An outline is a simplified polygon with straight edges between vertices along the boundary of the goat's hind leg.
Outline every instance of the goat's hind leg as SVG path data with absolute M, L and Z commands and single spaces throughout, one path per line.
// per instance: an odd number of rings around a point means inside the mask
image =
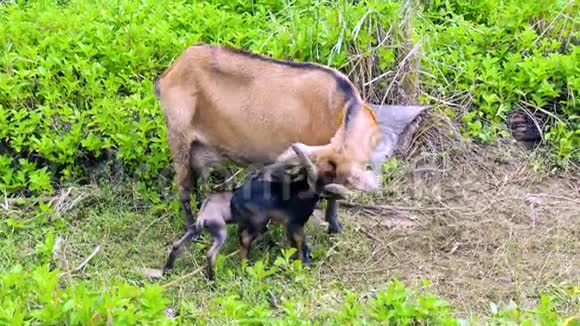
M 184 212 L 185 222 L 185 229 L 188 230 L 192 227 L 194 223 L 192 210 L 191 205 L 191 194 L 194 187 L 195 187 L 196 201 L 198 202 L 197 209 L 198 209 L 202 206 L 198 201 L 200 197 L 198 187 L 198 176 L 194 174 L 192 169 L 189 164 L 179 164 L 176 168 L 176 173 L 179 196 L 182 208 Z
M 194 140 L 193 127 L 190 123 L 194 117 L 196 104 L 195 97 L 190 96 L 190 91 L 175 88 L 167 90 L 160 89 L 160 99 L 167 128 L 167 139 L 173 162 L 175 167 L 177 188 L 182 207 L 185 215 L 186 230 L 193 225 L 193 218 L 191 208 L 191 193 L 194 186 L 197 190 L 197 175 L 194 175 L 190 159 L 191 157 L 191 147 Z
M 240 261 L 248 260 L 248 255 L 250 248 L 250 246 L 254 239 L 257 237 L 258 233 L 254 227 L 250 226 L 244 226 L 240 225 L 238 229 L 238 233 L 240 249 L 239 248 L 240 257 Z
M 191 195 L 194 185 L 197 189 L 197 177 L 194 179 L 193 171 L 190 160 L 190 148 L 191 144 L 187 141 L 183 135 L 176 131 L 169 128 L 168 133 L 168 142 L 174 164 L 176 175 L 176 181 L 179 197 L 184 214 L 186 230 L 187 230 L 194 224 L 191 206 Z
M 182 238 L 173 244 L 171 251 L 166 262 L 164 266 L 163 273 L 165 274 L 167 271 L 172 269 L 176 258 L 179 254 L 183 247 L 193 239 L 199 237 L 200 231 L 194 227 L 188 229 Z
M 199 186 L 199 182 L 200 178 L 203 178 L 204 184 L 207 179 L 208 168 L 206 165 L 210 163 L 205 161 L 204 153 L 206 152 L 206 147 L 200 143 L 196 141 L 191 143 L 189 153 L 189 159 L 190 165 L 192 172 L 191 174 L 192 186 L 195 196 L 196 202 L 196 208 L 198 211 L 201 207 L 204 199 Z
M 206 145 L 195 140 L 191 145 L 190 152 L 190 162 L 192 170 L 193 180 L 194 185 L 193 186 L 195 192 L 197 209 L 200 209 L 204 199 L 202 196 L 199 185 L 199 180 L 202 178 L 205 185 L 215 174 L 219 174 L 223 176 L 225 182 L 227 175 L 222 170 L 223 167 L 218 163 L 222 163 L 222 158 L 217 149 L 209 147 Z M 210 172 L 211 167 L 218 165 L 221 168 Z
M 216 257 L 224 243 L 227 237 L 227 228 L 225 224 L 217 223 L 209 224 L 208 223 L 207 227 L 212 236 L 214 240 L 212 247 L 208 251 L 206 255 L 208 265 L 207 266 L 207 275 L 210 280 L 214 280 L 215 276 L 214 276 Z

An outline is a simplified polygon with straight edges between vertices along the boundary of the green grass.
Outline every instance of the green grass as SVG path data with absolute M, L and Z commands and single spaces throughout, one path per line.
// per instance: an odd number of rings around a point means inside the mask
M 271 325 L 319 324 L 324 325 L 357 324 L 384 324 L 409 325 L 413 323 L 444 325 L 459 325 L 461 317 L 473 322 L 479 319 L 495 320 L 501 324 L 511 321 L 557 325 L 563 318 L 556 310 L 556 297 L 545 295 L 535 309 L 526 309 L 515 306 L 493 307 L 495 315 L 460 316 L 449 303 L 432 292 L 427 279 L 412 285 L 386 278 L 363 291 L 357 280 L 351 284 L 332 279 L 328 264 L 350 264 L 348 252 L 364 251 L 365 246 L 348 223 L 344 235 L 328 236 L 324 228 L 311 222 L 307 227 L 309 240 L 314 249 L 313 266 L 309 268 L 289 259 L 291 254 L 281 229 L 275 228 L 252 248 L 250 265 L 240 265 L 236 251 L 235 228 L 230 228 L 229 238 L 217 261 L 217 280 L 209 283 L 201 272 L 182 277 L 205 266 L 204 253 L 210 241 L 206 235 L 201 243 L 191 244 L 178 258 L 173 273 L 160 280 L 150 278 L 142 272 L 142 268 L 161 268 L 167 255 L 171 242 L 180 237 L 182 230 L 182 217 L 177 208 L 143 198 L 131 187 L 82 188 L 70 192 L 67 198 L 43 209 L 12 205 L 0 229 L 2 252 L 0 259 L 0 322 L 16 325 L 18 320 L 46 324 L 103 324 L 107 319 L 120 324 L 146 323 L 196 323 L 218 325 L 233 323 Z M 100 249 L 84 268 L 69 275 L 59 276 L 63 268 L 72 270 L 91 254 L 98 244 Z M 73 209 L 66 210 L 67 205 L 74 202 L 80 195 L 82 199 Z M 175 319 L 165 318 L 165 309 L 172 309 Z M 346 224 L 346 216 L 341 211 L 341 217 Z M 56 246 L 60 236 L 64 242 Z M 171 287 L 162 287 L 173 281 Z M 53 249 L 60 248 L 55 256 Z

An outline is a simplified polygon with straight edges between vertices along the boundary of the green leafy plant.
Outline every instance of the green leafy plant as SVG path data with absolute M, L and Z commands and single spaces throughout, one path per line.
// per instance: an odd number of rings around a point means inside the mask
M 200 42 L 227 44 L 282 59 L 322 62 L 348 74 L 365 90 L 362 74 L 374 81 L 369 99 L 382 98 L 405 56 L 409 40 L 421 44 L 421 70 L 416 72 L 425 102 L 455 104 L 441 109 L 462 125 L 463 134 L 485 143 L 505 134 L 502 126 L 511 112 L 522 108 L 548 121 L 543 140 L 559 165 L 580 157 L 580 142 L 578 18 L 580 11 L 578 2 L 553 0 L 534 3 L 521 0 L 425 0 L 410 15 L 403 2 L 378 0 L 355 1 L 255 0 L 168 1 L 88 0 L 46 1 L 3 1 L 0 6 L 0 195 L 22 195 L 41 198 L 66 183 L 77 183 L 101 174 L 115 181 L 118 176 L 132 178 L 136 182 L 125 199 L 159 207 L 159 215 L 180 211 L 178 199 L 164 200 L 154 191 L 169 163 L 165 125 L 153 91 L 155 78 L 189 45 Z M 0 269 L 0 324 L 69 324 L 74 325 L 191 323 L 297 325 L 309 323 L 329 325 L 358 324 L 462 324 L 446 301 L 423 288 L 417 288 L 392 280 L 372 295 L 357 289 L 322 287 L 314 282 L 309 268 L 290 258 L 295 250 L 284 250 L 271 261 L 268 254 L 248 265 L 234 264 L 221 255 L 217 259 L 218 281 L 210 286 L 199 280 L 193 292 L 167 294 L 154 282 L 116 277 L 119 267 L 114 265 L 115 277 L 99 278 L 101 271 L 70 279 L 53 266 L 52 252 L 59 235 L 74 228 L 74 223 L 86 223 L 91 211 L 79 212 L 65 220 L 52 211 L 51 204 L 40 201 L 20 215 L 9 209 L 0 221 L 0 238 L 4 247 Z M 492 304 L 490 323 L 560 325 L 563 318 L 555 313 L 555 296 L 543 294 L 537 307 L 527 309 L 514 304 Z M 100 233 L 81 236 L 102 238 L 128 225 L 115 210 L 105 224 L 94 226 Z M 383 166 L 388 182 L 399 163 L 393 159 Z M 169 307 L 178 312 L 173 320 L 164 311 Z M 12 202 L 26 207 L 28 197 Z M 139 200 L 129 196 L 138 191 L 142 194 Z M 142 241 L 140 232 L 135 238 L 136 246 Z
M 580 89 L 577 84 L 577 77 L 580 73 L 577 25 L 579 8 L 575 1 L 551 1 L 536 3 L 517 1 L 480 0 L 476 1 L 442 1 L 428 1 L 425 7 L 425 23 L 420 26 L 427 53 L 423 58 L 423 66 L 428 72 L 423 82 L 425 92 L 435 97 L 463 98 L 462 103 L 467 103 L 468 113 L 463 115 L 464 133 L 483 142 L 489 142 L 502 134 L 500 126 L 505 122 L 509 112 L 524 109 L 540 119 L 538 124 L 547 123 L 544 140 L 549 146 L 556 162 L 563 163 L 569 159 L 578 160 L 580 154 L 576 149 L 580 144 L 578 121 L 579 106 L 577 100 Z
M 21 265 L 16 265 L 8 272 L 0 275 L 0 323 L 5 324 L 18 325 L 28 323 L 80 325 L 100 325 L 108 322 L 126 324 L 148 324 L 152 323 L 166 325 L 174 324 L 174 322 L 163 313 L 169 301 L 163 295 L 161 288 L 155 285 L 147 285 L 140 287 L 120 282 L 109 288 L 93 288 L 88 282 L 79 282 L 64 287 L 59 284 L 63 281 L 59 270 L 51 270 L 47 264 L 42 264 L 30 271 L 24 270 Z
M 402 7 L 399 2 L 367 0 L 354 4 L 347 1 L 292 1 L 264 0 L 247 3 L 233 0 L 190 3 L 183 1 L 109 1 L 101 2 L 72 0 L 65 3 L 37 1 L 7 3 L 0 7 L 0 40 L 4 47 L 0 57 L 0 164 L 2 187 L 11 192 L 50 193 L 59 182 L 82 179 L 112 159 L 125 175 L 138 178 L 148 186 L 155 184 L 161 170 L 169 165 L 164 123 L 153 90 L 154 80 L 187 45 L 198 42 L 221 43 L 271 55 L 277 58 L 320 62 L 348 72 L 357 64 L 351 60 L 352 53 L 373 58 L 378 74 L 395 69 L 405 40 L 398 29 Z M 542 5 L 521 5 L 521 1 L 480 0 L 475 1 L 429 1 L 413 20 L 413 36 L 425 44 L 422 67 L 427 72 L 420 82 L 431 98 L 470 94 L 469 113 L 463 115 L 464 133 L 485 142 L 491 141 L 500 133 L 498 127 L 510 112 L 520 107 L 539 113 L 548 112 L 551 127 L 546 131 L 545 140 L 553 149 L 554 157 L 560 162 L 579 157 L 578 112 L 579 72 L 576 24 L 578 4 L 554 0 Z M 377 31 L 393 32 L 390 46 L 378 46 Z M 379 79 L 375 87 L 387 88 L 386 80 Z M 32 167 L 21 160 L 28 160 Z

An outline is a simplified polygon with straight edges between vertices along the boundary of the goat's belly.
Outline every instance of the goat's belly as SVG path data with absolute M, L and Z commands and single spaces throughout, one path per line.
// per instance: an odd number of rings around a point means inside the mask
M 282 225 L 286 225 L 290 222 L 290 217 L 283 211 L 279 211 L 273 210 L 275 211 L 270 212 L 270 218 L 271 216 L 270 223 L 273 224 Z
M 328 144 L 338 127 L 339 122 L 336 118 L 339 109 L 330 108 L 323 104 L 328 100 L 320 96 L 310 96 L 307 101 L 298 91 L 284 90 L 279 90 L 269 84 L 266 89 L 242 88 L 230 88 L 226 90 L 213 90 L 211 94 L 200 98 L 200 109 L 195 115 L 194 128 L 197 138 L 205 144 L 220 149 L 235 161 L 243 161 L 260 162 L 272 160 L 288 149 L 293 142 L 300 142 L 312 146 Z
M 251 132 L 248 130 L 241 130 L 235 133 L 231 133 L 228 137 L 224 137 L 224 133 L 204 133 L 198 130 L 200 141 L 213 148 L 224 157 L 238 164 L 247 165 L 247 164 L 273 161 L 279 155 L 286 151 L 292 143 L 299 142 L 314 146 L 328 144 L 335 131 L 323 126 L 315 131 L 306 131 L 298 129 L 289 130 L 285 128 L 278 128 L 272 126 Z

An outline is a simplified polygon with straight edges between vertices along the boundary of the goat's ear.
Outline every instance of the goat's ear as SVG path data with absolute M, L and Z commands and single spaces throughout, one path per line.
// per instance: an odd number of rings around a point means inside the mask
M 349 192 L 347 188 L 342 185 L 333 183 L 329 184 L 328 184 L 323 187 L 323 192 L 324 192 L 326 196 L 333 198 L 340 199 L 346 199 L 347 196 Z
M 402 133 L 407 126 L 420 114 L 431 107 L 429 106 L 415 106 L 411 105 L 407 106 L 403 105 L 371 105 L 377 117 L 381 129 L 388 129 L 393 133 L 398 135 Z
M 298 157 L 301 162 L 302 166 L 306 169 L 307 173 L 307 178 L 309 185 L 313 190 L 316 189 L 316 181 L 318 178 L 318 171 L 316 167 L 312 162 L 309 156 L 303 150 L 302 146 L 296 144 L 292 144 L 291 147 L 292 149 Z
M 423 112 L 431 106 L 415 106 L 393 105 L 370 105 L 377 116 L 381 132 L 381 141 L 374 150 L 371 157 L 371 165 L 375 173 L 380 174 L 381 167 L 383 162 L 392 156 L 399 143 L 399 139 L 401 135 L 410 124 Z
M 348 183 L 353 187 L 359 190 L 368 192 L 378 190 L 380 186 L 380 181 L 378 176 L 372 171 L 367 170 L 363 170 L 359 168 L 352 168 L 349 174 L 346 178 Z
M 311 151 L 310 146 L 300 143 L 292 143 L 287 149 L 276 157 L 271 163 L 266 165 L 264 169 L 272 171 L 285 168 L 289 166 L 301 165 L 301 161 L 296 151 L 298 150 L 306 156 L 310 156 Z

